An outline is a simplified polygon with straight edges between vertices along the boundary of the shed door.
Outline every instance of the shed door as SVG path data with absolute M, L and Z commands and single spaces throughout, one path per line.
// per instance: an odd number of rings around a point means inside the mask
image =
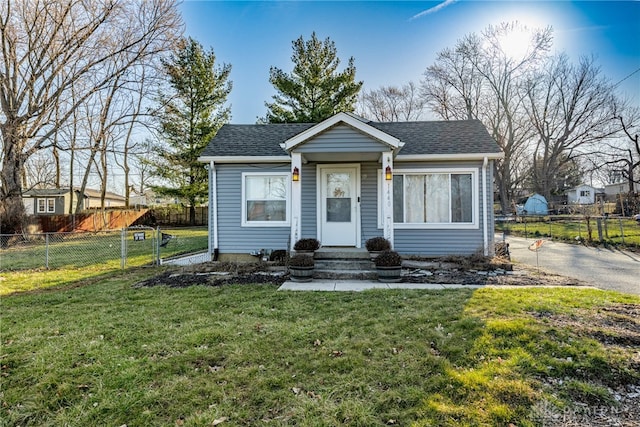
M 320 222 L 321 234 L 320 239 L 323 246 L 359 246 L 359 196 L 358 167 L 350 166 L 321 167 L 320 201 L 318 205 L 320 210 Z

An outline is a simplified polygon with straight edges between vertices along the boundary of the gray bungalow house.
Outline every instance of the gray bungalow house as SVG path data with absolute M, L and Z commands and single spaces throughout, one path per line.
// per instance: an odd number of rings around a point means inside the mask
M 315 124 L 286 124 L 224 125 L 201 154 L 199 160 L 207 164 L 209 171 L 209 251 L 216 256 L 247 254 L 263 249 L 291 249 L 298 238 L 315 237 L 326 247 L 363 247 L 367 239 L 380 235 L 390 240 L 395 250 L 406 255 L 439 256 L 449 254 L 469 255 L 481 249 L 486 255 L 493 254 L 493 162 L 504 155 L 480 121 L 373 122 L 349 113 L 339 113 L 322 122 Z

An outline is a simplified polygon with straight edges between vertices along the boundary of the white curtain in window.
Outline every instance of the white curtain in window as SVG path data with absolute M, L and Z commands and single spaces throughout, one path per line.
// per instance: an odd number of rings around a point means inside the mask
M 425 222 L 426 217 L 425 206 L 425 175 L 405 175 L 405 204 L 406 208 L 405 217 L 405 221 L 409 223 L 420 223 Z
M 446 223 L 450 221 L 449 214 L 450 207 L 449 200 L 449 174 L 429 174 L 425 176 L 426 198 L 426 222 L 431 223 Z

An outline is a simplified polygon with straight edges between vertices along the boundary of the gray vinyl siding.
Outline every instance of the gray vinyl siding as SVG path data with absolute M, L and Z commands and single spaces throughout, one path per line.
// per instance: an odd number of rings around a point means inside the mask
M 362 239 L 361 246 L 364 247 L 366 240 L 374 237 L 383 235 L 382 229 L 378 229 L 378 179 L 381 168 L 381 163 L 363 163 L 361 166 L 361 221 Z
M 290 237 L 290 226 L 278 227 L 241 227 L 242 172 L 290 172 L 290 164 L 271 165 L 219 164 L 216 166 L 217 180 L 218 228 L 219 253 L 247 253 L 261 249 L 287 249 Z M 476 168 L 478 171 L 476 183 L 480 199 L 478 206 L 478 227 L 473 229 L 394 229 L 395 249 L 406 255 L 439 256 L 450 254 L 469 255 L 483 248 L 483 202 L 486 193 L 490 216 L 488 224 L 489 243 L 492 247 L 494 233 L 493 214 L 493 163 L 489 163 L 487 169 L 486 186 L 484 194 L 480 192 L 482 181 L 482 162 L 454 162 L 404 163 L 396 162 L 394 169 L 442 168 L 444 172 L 453 168 Z M 382 235 L 382 229 L 378 227 L 378 188 L 381 164 L 376 162 L 361 163 L 360 211 L 361 217 L 361 244 L 363 248 L 367 239 Z M 301 170 L 302 200 L 301 237 L 317 237 L 317 163 L 313 162 L 303 165 Z
M 302 166 L 301 175 L 301 185 L 302 189 L 301 202 L 301 210 L 302 214 L 301 223 L 301 234 L 300 238 L 317 238 L 318 233 L 317 226 L 317 163 L 309 163 Z
M 346 152 L 350 153 L 367 152 L 382 152 L 390 150 L 388 146 L 348 126 L 343 124 L 334 127 L 316 136 L 312 139 L 297 147 L 295 151 L 302 153 L 342 153 Z
M 483 213 L 484 209 L 483 202 L 487 189 L 489 193 L 490 213 L 492 209 L 492 186 L 491 163 L 487 168 L 486 190 L 481 192 L 482 182 L 482 162 L 445 162 L 411 163 L 398 162 L 394 164 L 395 169 L 441 168 L 445 171 L 452 168 L 476 168 L 478 171 L 476 184 L 480 201 L 478 205 L 478 227 L 471 229 L 406 229 L 394 228 L 394 249 L 406 255 L 438 256 L 447 255 L 470 255 L 477 251 L 482 251 L 484 246 L 483 231 Z M 493 238 L 491 220 L 488 229 L 491 244 Z
M 248 253 L 262 249 L 287 249 L 290 233 L 290 226 L 274 227 L 241 227 L 242 207 L 242 172 L 291 172 L 289 163 L 283 165 L 263 164 L 250 165 L 242 164 L 216 164 L 217 182 L 218 230 L 218 241 L 220 253 Z

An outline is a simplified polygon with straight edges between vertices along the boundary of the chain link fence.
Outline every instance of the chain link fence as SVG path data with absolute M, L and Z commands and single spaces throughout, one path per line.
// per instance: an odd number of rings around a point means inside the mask
M 496 221 L 496 232 L 505 235 L 513 234 L 529 238 L 548 238 L 563 241 L 584 242 L 594 244 L 598 243 L 631 247 L 640 247 L 640 221 L 631 218 L 610 215 L 598 216 L 586 216 L 522 216 Z
M 201 232 L 194 237 L 192 231 L 170 230 L 141 226 L 116 230 L 96 232 L 77 232 L 0 235 L 0 270 L 14 270 L 70 268 L 80 268 L 98 265 L 107 269 L 125 269 L 126 267 L 148 265 L 160 265 L 162 258 L 198 250 L 206 249 L 206 232 Z

